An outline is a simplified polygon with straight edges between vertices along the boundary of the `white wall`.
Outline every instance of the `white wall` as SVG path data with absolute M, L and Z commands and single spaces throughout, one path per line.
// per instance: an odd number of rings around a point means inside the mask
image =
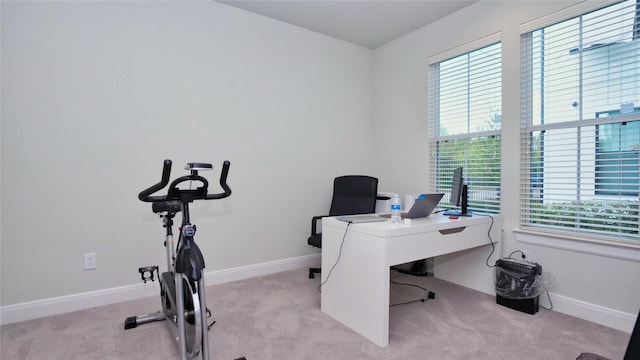
M 417 193 L 428 187 L 429 149 L 425 140 L 427 136 L 428 100 L 428 58 L 432 56 L 497 33 L 501 36 L 503 55 L 503 69 L 502 176 L 502 213 L 504 221 L 503 254 L 507 255 L 515 249 L 527 249 L 532 258 L 543 266 L 543 270 L 552 274 L 558 282 L 551 291 L 555 309 L 580 316 L 581 310 L 588 314 L 590 310 L 606 312 L 622 320 L 621 328 L 630 331 L 640 306 L 640 263 L 633 261 L 533 245 L 517 241 L 513 230 L 519 227 L 519 137 L 520 105 L 519 25 L 567 7 L 576 2 L 559 1 L 537 2 L 504 2 L 482 1 L 374 50 L 375 93 L 374 98 L 374 124 L 377 149 L 375 162 L 380 179 L 385 185 L 402 193 Z M 400 148 L 407 149 L 409 143 L 411 151 L 405 151 L 400 158 L 387 149 Z
M 367 173 L 380 177 L 380 190 L 419 193 L 428 187 L 429 144 L 426 140 L 428 104 L 427 57 L 500 31 L 503 45 L 503 158 L 502 209 L 504 224 L 503 253 L 524 248 L 558 280 L 552 293 L 557 310 L 576 314 L 571 308 L 592 308 L 585 317 L 604 312 L 630 320 L 637 313 L 640 296 L 640 265 L 636 262 L 517 242 L 513 230 L 518 227 L 519 171 L 519 24 L 569 6 L 573 2 L 481 2 L 373 51 L 213 2 L 2 2 L 1 205 L 0 259 L 2 307 L 138 283 L 137 266 L 163 263 L 162 230 L 148 205 L 137 201 L 137 192 L 159 179 L 163 158 L 173 158 L 176 175 L 187 161 L 233 162 L 229 180 L 235 194 L 225 200 L 196 204 L 192 211 L 209 272 L 317 254 L 305 244 L 311 216 L 328 210 L 332 177 L 346 173 Z M 98 270 L 82 271 L 82 253 L 97 252 Z
M 138 191 L 159 181 L 164 158 L 174 159 L 174 175 L 185 174 L 182 168 L 188 161 L 215 162 L 218 171 L 201 174 L 217 182 L 221 162 L 227 158 L 232 164 L 228 181 L 234 193 L 229 199 L 196 203 L 192 208 L 192 219 L 198 226 L 198 238 L 209 272 L 319 253 L 306 244 L 312 216 L 328 212 L 333 177 L 349 173 L 372 174 L 371 139 L 372 53 L 367 49 L 211 1 L 194 2 L 2 2 L 1 219 L 1 306 L 5 306 L 140 283 L 137 267 L 152 264 L 164 265 L 163 231 L 159 219 L 137 197 Z M 97 253 L 97 270 L 83 271 L 83 253 Z

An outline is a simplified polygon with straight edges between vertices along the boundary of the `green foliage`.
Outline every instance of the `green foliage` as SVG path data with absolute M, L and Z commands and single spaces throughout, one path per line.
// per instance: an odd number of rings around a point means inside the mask
M 500 136 L 483 136 L 485 137 L 465 138 L 443 141 L 438 142 L 439 163 L 438 180 L 439 184 L 449 183 L 454 169 L 461 166 L 464 168 L 464 176 L 468 181 L 470 188 L 489 187 L 494 189 L 500 186 L 500 177 L 501 143 Z
M 531 204 L 530 223 L 545 226 L 571 228 L 589 232 L 609 232 L 613 235 L 620 234 L 633 238 L 637 240 L 639 232 L 638 226 L 639 208 L 637 201 L 620 202 L 604 201 L 569 201 L 546 204 L 542 203 Z

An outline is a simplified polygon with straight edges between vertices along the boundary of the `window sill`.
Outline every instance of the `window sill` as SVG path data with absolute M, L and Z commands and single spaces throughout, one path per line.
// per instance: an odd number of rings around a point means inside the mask
M 573 237 L 556 234 L 534 231 L 518 229 L 514 229 L 514 234 L 517 241 L 523 243 L 560 249 L 579 252 L 589 254 L 614 258 L 636 262 L 640 262 L 640 244 L 635 244 L 620 242 L 599 241 L 594 239 L 590 239 L 578 237 Z

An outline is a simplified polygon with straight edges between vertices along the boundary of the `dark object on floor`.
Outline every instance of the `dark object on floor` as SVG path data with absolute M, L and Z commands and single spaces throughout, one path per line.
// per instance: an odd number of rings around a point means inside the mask
M 494 281 L 496 289 L 496 303 L 513 309 L 533 315 L 539 311 L 539 293 L 541 290 L 538 279 L 542 272 L 542 268 L 539 264 L 517 259 L 509 258 L 503 258 L 496 261 L 494 273 Z
M 539 296 L 529 299 L 510 299 L 496 294 L 496 303 L 500 305 L 508 307 L 512 309 L 533 315 L 538 312 L 539 308 Z
M 625 360 L 635 360 L 640 359 L 640 312 L 637 318 L 636 317 L 636 322 L 633 330 L 631 336 L 624 359 Z
M 610 360 L 610 359 L 591 353 L 582 353 L 575 359 L 578 360 Z
M 640 359 L 640 312 L 636 320 L 635 325 L 631 335 L 627 349 L 625 355 L 624 360 L 636 360 Z M 610 360 L 610 359 L 591 353 L 581 353 L 575 360 Z
M 429 272 L 429 265 L 427 259 L 422 259 L 417 261 L 409 263 L 398 265 L 391 268 L 398 271 L 398 272 L 416 276 L 433 276 L 433 273 Z

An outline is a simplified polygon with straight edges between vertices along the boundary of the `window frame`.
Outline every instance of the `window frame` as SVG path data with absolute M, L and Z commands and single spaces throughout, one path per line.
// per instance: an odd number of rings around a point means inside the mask
M 639 149 L 626 150 L 622 148 L 622 139 L 625 125 L 632 130 L 630 123 L 634 126 L 640 126 L 640 119 L 632 122 L 627 122 L 608 124 L 600 124 L 596 125 L 596 139 L 595 168 L 595 195 L 604 197 L 609 196 L 626 196 L 632 198 L 638 198 L 640 192 L 636 187 L 635 191 L 629 191 L 625 190 L 629 185 L 626 184 L 638 183 L 640 179 L 638 175 L 638 171 L 640 166 L 637 161 L 634 165 L 627 162 L 633 160 L 638 159 Z M 618 125 L 616 131 L 618 139 L 618 143 L 617 150 L 602 150 L 601 137 L 602 127 L 609 126 Z M 605 169 L 615 167 L 615 172 L 626 172 L 631 173 L 635 172 L 635 176 L 624 178 L 609 176 L 611 172 Z M 629 168 L 635 167 L 634 170 Z M 616 193 L 615 189 L 618 189 Z
M 448 205 L 450 186 L 448 187 L 437 179 L 449 179 L 453 170 L 457 165 L 450 165 L 454 167 L 443 172 L 439 165 L 440 143 L 451 143 L 464 142 L 468 147 L 474 140 L 478 142 L 484 141 L 493 142 L 494 138 L 498 138 L 497 154 L 498 162 L 496 168 L 500 179 L 501 166 L 502 106 L 502 81 L 499 81 L 500 96 L 499 117 L 500 121 L 496 121 L 497 117 L 494 116 L 493 124 L 498 124 L 498 128 L 478 131 L 470 130 L 467 123 L 467 132 L 445 135 L 441 135 L 440 106 L 440 95 L 441 89 L 438 75 L 441 64 L 449 60 L 454 60 L 464 56 L 472 56 L 476 51 L 480 52 L 486 48 L 497 45 L 499 46 L 499 68 L 500 80 L 502 76 L 502 45 L 500 33 L 495 33 L 466 44 L 460 47 L 429 57 L 429 88 L 431 95 L 429 99 L 430 112 L 428 122 L 431 158 L 430 169 L 431 186 L 430 190 L 445 193 L 441 206 Z M 483 199 L 473 199 L 473 195 L 469 196 L 469 209 L 473 211 L 480 211 L 490 213 L 499 213 L 501 204 L 500 195 L 500 180 L 497 180 L 496 200 L 489 200 L 486 206 L 479 205 Z M 463 164 L 464 176 L 470 171 L 468 164 Z M 482 195 L 488 191 L 477 189 L 477 193 Z M 473 184 L 469 184 L 470 194 L 474 189 Z M 476 181 L 478 185 L 482 184 L 482 179 Z M 467 87 L 461 92 L 469 92 Z M 466 103 L 469 107 L 469 94 Z
M 532 227 L 525 224 L 523 212 L 526 208 L 531 206 L 532 195 L 525 196 L 525 191 L 521 190 L 521 196 L 519 228 L 514 229 L 516 240 L 527 243 L 571 250 L 578 250 L 584 252 L 637 261 L 640 260 L 640 242 L 635 239 L 629 240 L 620 239 L 616 237 L 592 237 L 585 234 L 572 235 L 567 232 L 556 232 L 548 229 Z M 531 37 L 527 38 L 523 36 L 539 29 L 562 22 L 611 5 L 620 1 L 610 1 L 606 3 L 584 3 L 576 5 L 546 17 L 520 25 L 521 39 L 521 46 L 526 46 L 527 41 L 531 41 Z M 522 120 L 521 127 L 521 157 L 530 156 L 530 142 L 529 137 L 534 129 L 541 131 L 549 128 L 553 129 L 572 126 L 579 128 L 583 126 L 598 125 L 597 122 L 577 120 L 572 123 L 559 123 L 554 126 L 543 126 L 527 123 L 532 117 L 523 107 L 521 115 Z M 524 85 L 530 83 L 526 77 L 531 75 L 531 65 L 524 64 L 524 55 L 521 61 L 522 70 L 521 98 L 527 98 L 530 103 L 533 91 Z M 531 179 L 532 173 L 528 161 L 522 163 L 521 180 L 529 182 L 528 191 L 535 189 L 534 183 Z M 637 116 L 627 115 L 621 115 L 604 123 L 613 123 L 638 120 Z

